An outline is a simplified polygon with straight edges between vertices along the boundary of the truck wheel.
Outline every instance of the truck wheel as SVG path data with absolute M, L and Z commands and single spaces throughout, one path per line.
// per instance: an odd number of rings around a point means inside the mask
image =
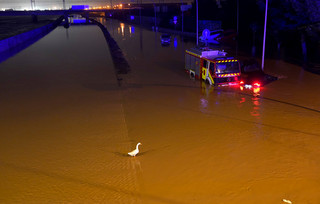
M 194 72 L 190 72 L 190 78 L 193 79 L 195 78 L 195 76 Z

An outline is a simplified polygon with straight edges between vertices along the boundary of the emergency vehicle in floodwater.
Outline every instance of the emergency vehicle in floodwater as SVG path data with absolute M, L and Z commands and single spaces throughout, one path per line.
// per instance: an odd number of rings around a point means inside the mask
M 217 50 L 213 50 L 209 48 L 192 48 L 185 51 L 185 69 L 188 74 L 193 78 L 201 79 L 207 82 L 211 85 L 234 85 L 239 84 L 240 77 L 241 73 L 240 64 L 238 60 L 233 57 L 226 57 L 227 53 L 223 51 Z

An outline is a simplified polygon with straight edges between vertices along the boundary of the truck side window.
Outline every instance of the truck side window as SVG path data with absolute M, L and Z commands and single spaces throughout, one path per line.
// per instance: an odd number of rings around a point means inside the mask
M 207 61 L 205 60 L 203 60 L 203 67 L 207 68 Z
M 210 62 L 210 70 L 212 73 L 216 73 L 214 71 L 214 63 L 212 62 Z

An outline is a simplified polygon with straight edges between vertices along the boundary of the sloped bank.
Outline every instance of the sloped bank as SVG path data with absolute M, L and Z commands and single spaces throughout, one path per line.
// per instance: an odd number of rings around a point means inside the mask
M 48 24 L 20 34 L 1 40 L 0 41 L 0 62 L 1 62 L 12 56 L 29 46 L 49 33 L 57 27 L 63 21 L 64 17 L 62 16 L 53 22 Z

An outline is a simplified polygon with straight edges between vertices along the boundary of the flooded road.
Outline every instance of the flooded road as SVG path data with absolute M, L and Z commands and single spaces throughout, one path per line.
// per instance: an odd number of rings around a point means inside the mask
M 1 113 L 0 132 L 0 202 L 5 203 L 194 203 L 284 203 L 283 198 L 294 203 L 320 203 L 320 177 L 320 111 L 319 76 L 303 71 L 299 67 L 279 61 L 266 60 L 266 72 L 275 73 L 282 78 L 259 89 L 252 90 L 235 87 L 211 87 L 196 80 L 191 80 L 184 72 L 184 50 L 194 46 L 194 42 L 184 42 L 177 36 L 172 36 L 171 46 L 161 47 L 160 34 L 115 21 L 102 21 L 119 45 L 130 65 L 130 74 L 123 74 L 119 85 L 109 50 L 101 30 L 96 26 L 72 26 L 67 30 L 59 27 L 38 42 L 15 56 L 0 64 L 0 101 Z M 127 157 L 127 152 L 133 150 L 138 142 L 142 143 L 138 157 Z

